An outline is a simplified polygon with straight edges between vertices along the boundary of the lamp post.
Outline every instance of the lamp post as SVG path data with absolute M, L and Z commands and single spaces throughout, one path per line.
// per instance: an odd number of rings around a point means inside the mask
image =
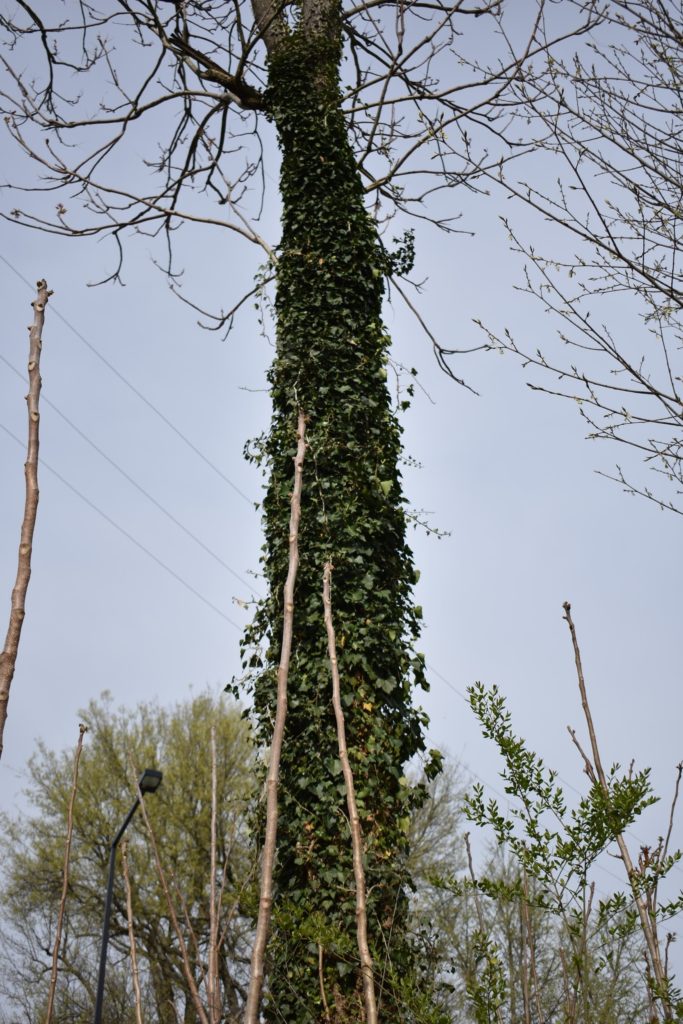
M 111 844 L 110 848 L 108 882 L 107 887 L 98 979 L 94 1020 L 94 1024 L 101 1024 L 102 1016 L 105 977 L 110 918 L 113 890 L 113 885 L 117 846 L 140 804 L 140 797 L 138 796 Z M 162 772 L 152 769 L 145 769 L 138 780 L 138 787 L 141 794 L 155 793 L 162 781 Z

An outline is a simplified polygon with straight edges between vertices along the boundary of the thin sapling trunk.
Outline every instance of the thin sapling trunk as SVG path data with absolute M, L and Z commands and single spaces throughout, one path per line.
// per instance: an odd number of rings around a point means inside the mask
M 213 1024 L 219 1024 L 221 1015 L 220 983 L 218 965 L 218 911 L 216 877 L 217 863 L 217 766 L 215 725 L 211 727 L 211 825 L 210 848 L 210 900 L 209 917 L 210 921 L 207 980 L 209 1020 Z
M 616 834 L 615 838 L 627 875 L 645 941 L 656 988 L 656 994 L 661 1001 L 667 1021 L 671 1018 L 672 1012 L 669 995 L 669 986 L 660 951 L 655 918 L 651 916 L 639 877 L 622 831 Z M 579 645 L 569 602 L 565 602 L 563 606 L 571 637 L 582 705 L 589 735 L 592 755 L 592 762 L 582 750 L 571 729 L 570 732 L 585 761 L 587 773 L 593 782 L 599 785 L 607 801 L 611 800 L 608 782 L 602 763 L 591 711 L 588 700 Z
M 291 499 L 288 570 L 284 588 L 284 609 L 281 653 L 277 677 L 277 696 L 276 713 L 269 758 L 266 786 L 266 822 L 261 871 L 259 907 L 251 962 L 249 986 L 244 1024 L 258 1024 L 264 976 L 265 952 L 271 920 L 273 897 L 273 880 L 277 838 L 278 806 L 278 781 L 287 710 L 287 688 L 294 622 L 294 590 L 299 561 L 299 547 L 298 543 L 303 479 L 303 466 L 306 447 L 304 411 L 299 410 L 297 429 L 297 449 L 294 461 L 294 483 Z
M 74 760 L 72 783 L 67 816 L 67 829 L 62 876 L 62 889 L 55 933 L 45 1024 L 51 1024 L 53 1015 L 58 973 L 58 963 L 69 882 L 69 868 L 73 830 L 74 808 L 78 785 L 78 775 L 84 737 L 88 727 L 81 723 L 79 727 L 79 735 Z
M 358 812 L 353 775 L 348 754 L 345 723 L 341 699 L 341 689 L 331 599 L 331 580 L 332 564 L 328 561 L 324 566 L 323 587 L 324 619 L 326 627 L 332 683 L 332 695 L 337 734 L 339 755 L 345 786 L 352 845 L 354 879 L 355 883 L 357 944 L 360 958 L 366 1024 L 377 1024 L 377 1008 L 375 994 L 373 963 L 368 943 L 368 935 L 365 873 L 363 863 L 363 844 L 360 819 Z
M 0 656 L 0 758 L 2 755 L 10 689 L 14 674 L 23 622 L 25 617 L 25 603 L 31 572 L 32 547 L 39 499 L 38 476 L 39 436 L 39 401 L 41 388 L 40 361 L 45 308 L 51 294 L 44 279 L 37 282 L 37 298 L 33 301 L 34 319 L 30 328 L 28 372 L 29 380 L 29 391 L 26 397 L 28 408 L 28 434 L 27 457 L 25 465 L 25 505 L 21 532 L 16 580 L 12 593 L 10 619 L 4 648 Z
M 126 840 L 122 845 L 122 866 L 126 898 L 127 924 L 130 948 L 131 968 L 135 1002 L 136 1024 L 144 1024 L 142 1012 L 142 1002 L 137 955 L 137 948 L 133 920 L 132 892 L 130 880 L 128 861 L 128 844 Z
M 171 893 L 167 877 L 162 865 L 155 834 L 147 812 L 143 793 L 138 788 L 138 794 L 141 810 L 151 845 L 158 876 L 163 890 L 173 930 L 176 936 L 181 957 L 183 972 L 199 1024 L 211 1024 L 203 1007 L 193 972 L 187 947 L 184 939 Z

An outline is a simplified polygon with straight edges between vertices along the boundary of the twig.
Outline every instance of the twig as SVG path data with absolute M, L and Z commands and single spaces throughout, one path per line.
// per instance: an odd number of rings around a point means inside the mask
M 244 1024 L 258 1024 L 264 976 L 264 959 L 272 912 L 273 892 L 273 878 L 277 836 L 278 806 L 278 777 L 287 710 L 287 686 L 293 634 L 294 606 L 294 588 L 299 560 L 298 540 L 305 448 L 305 414 L 299 409 L 297 429 L 297 450 L 294 461 L 294 484 L 292 493 L 289 535 L 289 560 L 287 576 L 284 587 L 284 607 L 282 645 L 277 680 L 277 702 L 266 784 L 266 824 L 261 869 L 259 906 L 254 944 L 251 957 L 249 987 L 244 1019 Z
M 351 835 L 356 899 L 357 944 L 360 956 L 366 1024 L 377 1024 L 377 1009 L 375 996 L 373 963 L 368 944 L 366 891 L 361 825 L 356 801 L 353 775 L 348 755 L 344 717 L 341 701 L 341 692 L 335 636 L 332 614 L 331 591 L 330 585 L 332 566 L 329 561 L 324 565 L 323 588 L 324 618 L 326 627 L 332 680 L 332 693 L 337 735 L 339 757 L 344 778 Z
M 329 1006 L 326 995 L 324 979 L 324 952 L 322 944 L 318 941 L 318 975 L 320 992 L 325 1021 L 329 1024 L 331 1019 Z
M 3 651 L 0 655 L 0 759 L 3 751 L 4 730 L 8 711 L 9 694 L 15 669 L 21 632 L 25 614 L 25 601 L 31 573 L 31 552 L 39 499 L 38 476 L 39 432 L 39 400 L 42 383 L 40 373 L 40 360 L 45 309 L 51 294 L 44 279 L 37 282 L 37 298 L 33 301 L 34 321 L 30 327 L 29 358 L 28 364 L 29 392 L 26 397 L 28 408 L 28 433 L 27 456 L 25 467 L 25 506 L 20 538 L 17 575 L 11 599 L 11 610 L 8 630 Z
M 194 952 L 195 961 L 199 977 L 196 981 L 198 989 L 205 983 L 206 975 L 206 970 L 204 965 L 196 932 L 193 926 L 187 901 L 178 883 L 175 872 L 169 871 L 170 883 L 174 890 L 176 899 L 179 903 L 182 910 L 183 917 L 189 938 L 189 944 Z
M 676 777 L 673 796 L 670 808 L 669 821 L 667 833 L 662 852 L 662 859 L 665 859 L 668 854 L 669 846 L 673 829 L 675 813 L 680 790 L 681 778 L 683 774 L 683 761 L 676 766 Z
M 576 1002 L 575 995 L 570 991 L 569 984 L 569 978 L 564 950 L 560 948 L 559 954 L 562 970 L 563 986 L 565 997 L 565 1012 L 567 1024 L 576 1024 Z
M 122 845 L 122 865 L 126 899 L 127 925 L 129 938 L 132 976 L 135 1002 L 136 1024 L 143 1024 L 141 991 L 139 977 L 136 942 L 133 921 L 132 893 L 130 881 L 128 862 L 128 844 L 127 839 Z
M 656 923 L 650 915 L 638 881 L 638 875 L 622 832 L 618 832 L 615 836 L 620 855 L 625 867 L 635 905 L 637 909 L 651 964 L 655 979 L 657 995 L 661 999 L 666 1019 L 672 1015 L 668 993 L 668 982 L 662 962 L 656 928 Z M 579 645 L 574 624 L 571 615 L 571 606 L 569 602 L 564 602 L 563 607 L 570 632 L 573 648 L 578 682 L 582 704 L 589 734 L 593 760 L 592 768 L 604 795 L 609 804 L 611 800 L 608 783 L 602 764 L 595 730 L 587 695 Z
M 65 846 L 62 876 L 62 890 L 55 934 L 47 1008 L 45 1020 L 45 1024 L 51 1024 L 53 1014 L 57 980 L 59 951 L 68 892 L 70 855 L 73 832 L 73 822 L 75 801 L 77 792 L 79 766 L 83 745 L 84 735 L 87 731 L 87 727 L 82 722 L 79 726 L 79 736 L 75 753 L 70 797 L 67 818 L 67 832 Z
M 673 795 L 670 807 L 667 833 L 663 843 L 660 842 L 660 846 L 658 858 L 658 866 L 660 867 L 665 863 L 668 853 L 672 833 L 674 825 L 675 814 L 680 790 L 681 778 L 683 774 L 683 762 L 676 765 L 676 775 Z M 655 884 L 653 888 L 653 903 L 656 908 L 657 903 L 658 885 L 661 876 L 657 872 Z M 665 963 L 665 971 L 668 977 L 668 970 Z M 667 954 L 668 952 L 668 937 L 667 939 Z
M 438 363 L 442 370 L 453 380 L 479 398 L 479 393 L 462 379 L 455 374 L 447 361 L 447 356 L 459 354 L 459 350 L 444 348 L 438 341 L 424 320 L 416 306 L 411 302 L 406 293 L 400 286 L 393 275 L 391 279 L 393 285 L 405 303 L 411 311 L 430 340 Z M 482 345 L 470 350 L 475 351 L 479 348 L 485 349 L 490 346 Z
M 519 907 L 520 913 L 520 968 L 522 995 L 523 1004 L 524 1024 L 531 1024 L 530 987 L 529 967 L 527 961 L 527 952 L 528 938 L 527 934 L 528 922 L 528 917 L 524 910 L 526 910 L 525 899 L 521 898 Z
M 468 868 L 472 884 L 472 888 L 477 918 L 480 932 L 484 933 L 486 929 L 483 913 L 479 897 L 479 891 L 474 870 L 469 834 L 467 831 L 464 835 L 464 840 L 466 847 L 468 863 Z
M 571 727 L 567 725 L 567 730 L 584 763 L 584 770 L 589 779 L 594 785 L 597 781 L 593 765 L 585 752 L 576 734 L 576 731 Z
M 529 899 L 528 878 L 525 870 L 523 870 L 523 895 L 522 904 L 525 927 L 526 939 L 528 947 L 532 982 L 538 1022 L 541 1024 L 543 1017 L 540 1001 L 540 989 L 537 966 L 535 932 L 532 925 L 531 916 L 529 910 Z

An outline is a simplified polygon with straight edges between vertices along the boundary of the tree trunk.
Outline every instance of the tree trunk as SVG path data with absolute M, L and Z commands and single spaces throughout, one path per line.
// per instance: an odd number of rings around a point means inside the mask
M 29 374 L 29 392 L 26 397 L 28 408 L 28 442 L 25 469 L 26 493 L 24 514 L 21 531 L 16 581 L 12 592 L 10 620 L 4 648 L 0 656 L 0 758 L 4 747 L 4 730 L 7 717 L 10 688 L 13 679 L 25 612 L 25 603 L 31 572 L 32 546 L 39 498 L 38 477 L 39 431 L 39 401 L 41 388 L 40 361 L 45 308 L 51 294 L 44 279 L 37 282 L 37 296 L 32 304 L 34 309 L 34 323 L 29 329 L 30 333 L 28 370 Z
M 261 456 L 271 470 L 264 506 L 265 545 L 264 566 L 270 596 L 260 605 L 246 647 L 267 647 L 254 685 L 257 732 L 264 745 L 271 740 L 284 609 L 282 595 L 287 570 L 289 501 L 293 482 L 292 458 L 298 408 L 306 409 L 309 470 L 305 480 L 289 686 L 288 721 L 280 768 L 280 816 L 265 1018 L 281 1022 L 356 1021 L 362 1017 L 362 972 L 357 950 L 353 866 L 345 816 L 345 790 L 338 754 L 335 720 L 329 696 L 329 669 L 320 580 L 328 558 L 335 564 L 335 619 L 349 753 L 356 777 L 359 819 L 366 842 L 369 942 L 378 977 L 383 979 L 381 1015 L 394 1023 L 410 1017 L 410 999 L 398 990 L 410 974 L 411 956 L 405 939 L 407 819 L 421 793 L 406 785 L 403 766 L 423 746 L 422 715 L 411 707 L 411 690 L 421 668 L 410 647 L 419 627 L 411 598 L 414 569 L 407 545 L 399 469 L 400 428 L 392 410 L 385 376 L 389 341 L 380 319 L 387 258 L 364 206 L 362 187 L 341 111 L 339 76 L 341 34 L 338 4 L 307 4 L 296 30 L 277 25 L 270 48 L 267 99 L 282 153 L 283 233 L 277 269 L 277 351 L 270 373 L 274 418 Z M 328 1017 L 321 993 L 327 993 Z

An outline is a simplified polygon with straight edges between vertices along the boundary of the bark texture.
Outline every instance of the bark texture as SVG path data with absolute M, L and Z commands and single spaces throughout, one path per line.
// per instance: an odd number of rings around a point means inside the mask
M 356 901 L 356 923 L 357 941 L 362 973 L 363 994 L 366 1024 L 378 1024 L 373 963 L 368 943 L 366 884 L 363 862 L 363 839 L 355 792 L 354 778 L 348 754 L 344 714 L 341 699 L 341 690 L 332 607 L 331 588 L 332 567 L 330 562 L 325 565 L 323 579 L 323 600 L 332 682 L 332 698 L 336 724 L 339 756 L 346 789 L 346 797 L 351 838 Z
M 249 989 L 245 1014 L 245 1024 L 258 1024 L 264 977 L 265 950 L 270 928 L 273 898 L 274 869 L 276 852 L 278 817 L 278 782 L 287 711 L 287 688 L 291 654 L 294 619 L 294 591 L 299 561 L 299 532 L 305 448 L 305 415 L 299 409 L 297 427 L 297 443 L 289 531 L 289 555 L 288 570 L 283 592 L 284 608 L 283 630 L 280 661 L 277 680 L 277 705 L 269 758 L 266 786 L 266 815 L 265 838 L 262 855 L 259 906 L 255 938 L 251 961 Z
M 39 403 L 41 388 L 40 362 L 45 311 L 51 293 L 43 279 L 37 282 L 37 296 L 33 302 L 34 318 L 30 330 L 28 371 L 29 381 L 29 391 L 26 397 L 28 409 L 28 434 L 27 457 L 25 464 L 25 505 L 20 538 L 17 575 L 11 598 L 10 620 L 3 651 L 0 655 L 0 758 L 4 747 L 4 731 L 7 718 L 10 689 L 14 675 L 25 611 L 26 597 L 31 574 L 31 561 L 33 540 L 39 499 L 38 476 L 39 441 Z

